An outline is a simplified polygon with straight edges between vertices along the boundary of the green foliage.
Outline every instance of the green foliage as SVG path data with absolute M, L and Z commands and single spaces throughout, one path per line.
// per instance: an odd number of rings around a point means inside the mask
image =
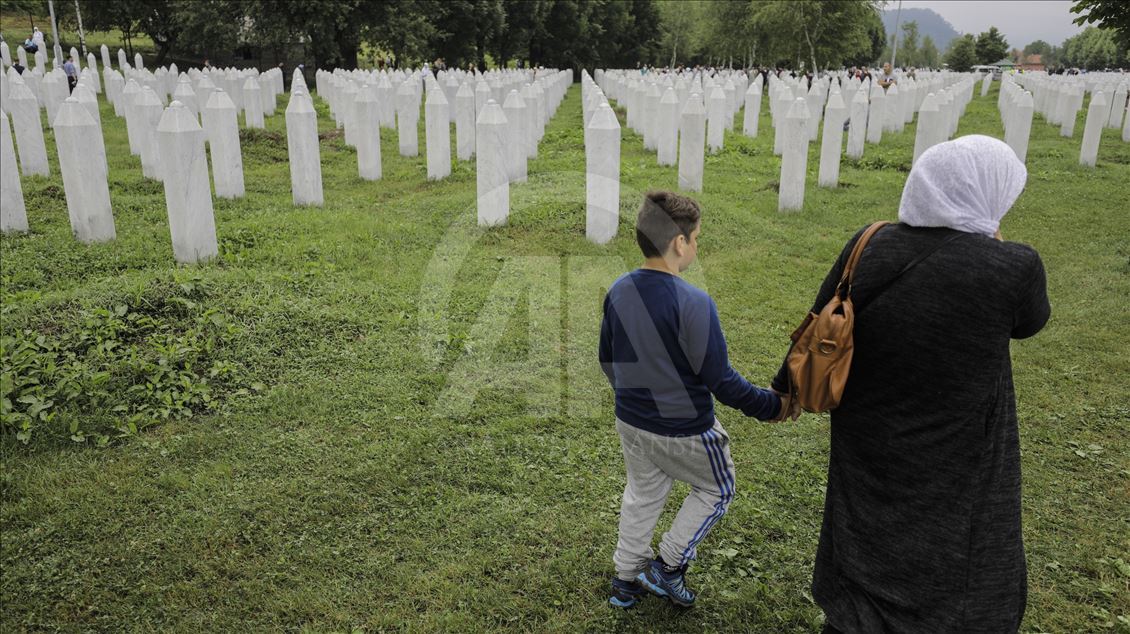
M 1121 51 L 1125 54 L 1130 48 L 1130 11 L 1123 0 L 1077 0 L 1070 11 L 1080 15 L 1073 22 L 1078 25 L 1096 23 L 1099 28 L 1112 31 Z
M 525 396 L 504 380 L 482 395 L 465 416 L 438 418 L 433 411 L 504 262 L 518 256 L 548 256 L 561 262 L 563 290 L 574 286 L 573 257 L 638 264 L 632 221 L 642 190 L 677 186 L 676 168 L 659 166 L 636 133 L 622 130 L 620 233 L 609 245 L 593 245 L 584 238 L 585 174 L 579 86 L 572 86 L 548 127 L 526 183 L 512 185 L 510 222 L 484 232 L 457 267 L 438 367 L 420 352 L 421 306 L 429 263 L 454 255 L 441 247 L 452 228 L 475 227 L 474 162 L 458 161 L 450 179 L 427 181 L 425 156 L 400 157 L 394 130 L 381 130 L 383 179 L 358 179 L 356 157 L 336 139 L 322 143 L 325 207 L 294 208 L 287 166 L 268 145 L 285 143 L 284 114 L 267 117 L 266 130 L 241 136 L 247 197 L 214 201 L 221 259 L 180 274 L 206 283 L 198 308 L 215 308 L 240 330 L 215 357 L 238 362 L 249 379 L 270 384 L 259 398 L 228 397 L 223 410 L 170 420 L 103 449 L 0 438 L 0 632 L 42 631 L 545 632 L 818 632 L 822 617 L 809 597 L 828 458 L 828 418 L 807 415 L 790 425 L 760 425 L 721 405 L 716 413 L 732 436 L 739 485 L 730 511 L 703 544 L 690 573 L 701 603 L 686 613 L 649 599 L 627 615 L 605 607 L 624 472 L 612 424 L 612 397 L 594 360 L 601 287 L 625 269 L 599 276 L 581 299 L 591 316 L 564 315 L 569 344 L 561 353 L 561 371 L 588 368 L 597 380 L 579 394 L 589 413 L 529 416 Z M 1024 534 L 1029 567 L 1029 602 L 1021 632 L 1094 632 L 1130 614 L 1123 541 L 1128 463 L 1126 325 L 1120 319 L 1130 287 L 1124 216 L 1105 211 L 1130 195 L 1130 147 L 1118 141 L 1119 130 L 1104 130 L 1097 169 L 1078 166 L 1078 143 L 1036 118 L 1028 151 L 1028 186 L 1004 221 L 1004 236 L 1036 247 L 1046 265 L 1054 318 L 1038 336 L 1012 344 L 1024 476 Z M 773 374 L 794 328 L 843 243 L 869 220 L 895 218 L 914 143 L 914 125 L 868 146 L 864 162 L 843 161 L 839 189 L 814 187 L 820 144 L 810 144 L 805 210 L 781 215 L 772 188 L 780 173 L 765 103 L 758 138 L 727 131 L 724 151 L 706 158 L 703 233 L 694 281 L 716 298 L 734 367 L 761 385 Z M 123 121 L 102 101 L 102 117 L 118 238 L 104 245 L 78 245 L 71 235 L 59 172 L 24 179 L 32 234 L 0 237 L 0 286 L 5 334 L 81 323 L 81 311 L 132 304 L 132 294 L 185 296 L 176 281 L 161 183 L 141 178 L 140 163 L 129 153 Z M 989 96 L 970 101 L 957 133 L 1002 136 L 995 83 Z M 516 317 L 499 347 L 521 350 L 523 318 Z M 186 332 L 198 313 L 178 311 L 165 320 Z M 322 99 L 315 97 L 320 132 L 333 130 Z
M 935 69 L 940 67 L 940 59 L 938 50 L 932 38 L 928 35 L 923 38 L 921 53 L 921 59 L 920 63 L 921 67 Z
M 945 57 L 945 62 L 951 70 L 958 72 L 968 72 L 972 66 L 978 64 L 978 57 L 976 51 L 976 41 L 973 35 L 968 34 L 956 39 L 951 42 L 950 48 Z
M 975 43 L 975 53 L 978 64 L 993 64 L 1003 59 L 1008 55 L 1009 47 L 1003 35 L 994 25 L 986 32 L 984 32 L 977 36 Z
M 0 341 L 0 433 L 13 435 L 26 445 L 36 437 L 57 437 L 65 433 L 76 443 L 92 439 L 104 445 L 113 437 L 128 436 L 161 421 L 214 411 L 227 396 L 249 393 L 240 387 L 242 372 L 239 365 L 222 354 L 239 331 L 220 310 L 206 307 L 212 296 L 201 279 L 183 275 L 156 281 L 112 306 L 78 310 L 73 319 L 47 319 L 25 328 L 7 329 Z
M 1065 40 L 1059 59 L 1066 66 L 1082 68 L 1090 70 L 1099 70 L 1110 68 L 1124 67 L 1130 65 L 1128 58 L 1130 51 L 1120 49 L 1116 38 L 1116 34 L 1113 30 L 1093 27 L 1088 27 L 1081 33 Z

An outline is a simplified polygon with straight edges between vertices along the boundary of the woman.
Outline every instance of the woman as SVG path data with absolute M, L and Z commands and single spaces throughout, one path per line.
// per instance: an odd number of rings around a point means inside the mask
M 1010 339 L 1033 336 L 1050 317 L 1043 265 L 1032 247 L 1000 240 L 999 223 L 1025 186 L 1026 169 L 1006 143 L 984 136 L 968 136 L 929 148 L 916 162 L 903 191 L 898 224 L 880 229 L 866 248 L 856 272 L 852 295 L 856 308 L 853 363 L 840 406 L 832 412 L 830 461 L 823 523 L 814 571 L 813 596 L 826 613 L 826 632 L 1014 632 L 1019 628 L 1026 603 L 1026 570 L 1021 531 L 1020 451 L 1009 351 Z M 817 312 L 829 300 L 858 234 L 846 246 L 820 289 L 813 310 Z M 789 383 L 784 365 L 772 385 L 784 392 Z M 887 282 L 923 253 L 929 254 L 888 286 Z

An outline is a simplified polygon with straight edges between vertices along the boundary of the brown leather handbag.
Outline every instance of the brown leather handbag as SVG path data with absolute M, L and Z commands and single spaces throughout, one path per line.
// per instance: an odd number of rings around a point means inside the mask
M 855 244 L 846 264 L 834 295 L 818 314 L 810 312 L 791 336 L 793 343 L 787 357 L 791 394 L 794 401 L 808 412 L 826 412 L 839 405 L 848 376 L 853 353 L 854 310 L 851 294 L 854 271 L 868 242 L 875 233 L 890 222 L 878 221 L 869 226 Z

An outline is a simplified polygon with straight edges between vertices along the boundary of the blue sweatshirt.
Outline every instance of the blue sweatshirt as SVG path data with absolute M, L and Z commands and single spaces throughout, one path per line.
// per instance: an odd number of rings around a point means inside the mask
M 615 391 L 615 414 L 620 420 L 647 431 L 668 436 L 698 435 L 711 428 L 715 419 L 712 393 L 722 403 L 762 420 L 771 419 L 780 409 L 780 399 L 775 393 L 752 385 L 730 366 L 725 341 L 714 302 L 706 293 L 674 275 L 654 270 L 638 269 L 619 277 L 609 290 L 605 299 L 599 351 L 601 366 Z

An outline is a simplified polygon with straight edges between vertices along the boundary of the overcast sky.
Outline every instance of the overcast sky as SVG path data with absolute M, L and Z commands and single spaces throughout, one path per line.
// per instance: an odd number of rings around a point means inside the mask
M 1010 47 L 1021 48 L 1034 40 L 1041 39 L 1057 47 L 1067 38 L 1079 32 L 1084 28 L 1071 23 L 1078 15 L 1070 13 L 1073 0 L 1008 1 L 926 0 L 903 0 L 903 8 L 916 7 L 932 9 L 952 24 L 959 32 L 977 34 L 987 30 L 991 26 L 996 26 L 1004 35 Z M 896 10 L 899 5 L 899 0 L 890 0 L 886 6 L 886 10 Z

